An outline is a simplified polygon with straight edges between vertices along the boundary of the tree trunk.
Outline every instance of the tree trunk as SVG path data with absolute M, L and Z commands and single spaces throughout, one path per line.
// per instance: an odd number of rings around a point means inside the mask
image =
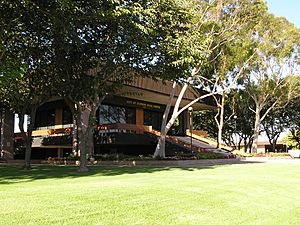
M 238 144 L 237 148 L 238 146 L 238 150 L 241 150 L 241 147 L 242 139 L 239 139 Z
M 87 131 L 87 138 L 86 145 L 87 153 L 91 159 L 94 155 L 94 126 L 90 127 L 89 127 Z
M 22 134 L 25 146 L 25 161 L 23 167 L 23 169 L 27 170 L 31 170 L 31 153 L 32 147 L 31 149 L 32 143 L 31 138 L 29 138 L 25 133 L 25 140 L 23 135 Z
M 249 149 L 252 149 L 253 142 L 253 138 L 249 138 L 249 143 L 248 141 L 249 145 Z
M 79 150 L 80 160 L 80 164 L 78 170 L 80 172 L 84 172 L 88 171 L 88 169 L 87 164 L 88 164 L 86 156 L 87 156 L 86 153 L 86 149 L 85 134 L 84 136 L 83 132 L 79 132 L 79 145 L 78 143 Z M 79 130 L 81 129 L 80 127 Z
M 168 131 L 166 125 L 167 125 L 167 121 L 173 99 L 175 94 L 175 90 L 177 83 L 174 81 L 173 83 L 172 90 L 169 96 L 168 103 L 167 105 L 164 113 L 163 116 L 161 128 L 161 133 L 153 156 L 154 158 L 159 157 L 164 158 L 165 156 L 165 142 L 167 131 Z
M 69 106 L 73 114 L 73 153 L 77 152 L 80 158 L 80 165 L 78 171 L 83 172 L 88 170 L 87 164 L 88 164 L 87 160 L 87 156 L 93 157 L 94 153 L 94 134 L 96 123 L 96 112 L 99 107 L 105 96 L 102 97 L 96 96 L 93 101 L 82 102 L 84 103 L 80 105 L 80 102 L 75 102 L 70 98 L 65 98 L 65 100 Z
M 101 100 L 100 102 L 88 104 L 86 103 L 87 106 L 83 108 L 80 105 L 78 108 L 80 112 L 81 112 L 79 117 L 79 115 L 77 115 L 78 120 L 78 129 L 77 129 L 79 140 L 79 144 L 80 160 L 80 164 L 79 171 L 81 172 L 88 171 L 87 164 L 87 158 L 89 157 L 93 157 L 94 153 L 94 137 L 95 125 L 96 118 L 95 120 L 97 108 L 99 107 Z
M 255 113 L 255 122 L 253 138 L 253 144 L 251 149 L 251 153 L 257 153 L 258 142 L 258 138 L 260 129 L 260 121 L 261 123 L 260 115 L 260 111 L 261 111 L 259 107 L 257 105 Z
M 87 164 L 87 150 L 86 148 L 88 139 L 88 130 L 89 122 L 88 124 L 90 114 L 90 110 L 86 108 L 84 109 L 82 109 L 82 107 L 78 105 L 78 108 L 75 113 L 78 115 L 76 115 L 78 127 L 78 137 L 79 139 L 78 144 L 80 156 L 80 165 L 78 170 L 79 172 L 83 172 L 88 171 Z
M 222 134 L 224 123 L 224 106 L 225 102 L 224 104 L 225 98 L 225 92 L 222 92 L 221 104 L 219 105 L 220 109 L 220 116 L 218 126 L 218 133 L 217 144 L 217 148 L 219 148 L 222 143 Z
M 164 158 L 165 156 L 165 142 L 166 136 L 165 132 L 161 132 L 161 134 L 158 140 L 158 142 L 154 153 L 153 158 Z
M 31 109 L 29 120 L 29 124 L 27 130 L 27 132 L 24 131 L 24 126 L 25 112 L 18 114 L 19 120 L 19 128 L 21 132 L 22 137 L 25 145 L 25 159 L 23 167 L 23 169 L 30 170 L 31 168 L 31 161 L 32 143 L 32 132 L 34 128 L 36 112 L 38 106 L 33 106 Z
M 247 138 L 243 138 L 244 144 L 244 146 L 245 150 L 244 148 L 245 153 L 250 153 L 248 146 L 249 146 L 248 141 L 247 143 Z
M 167 120 L 168 114 L 164 113 L 164 115 L 162 123 L 161 132 L 157 146 L 153 157 L 161 157 L 161 158 L 165 157 L 165 144 L 166 136 L 168 132 L 174 123 L 176 119 L 178 116 L 177 114 L 173 114 L 171 118 L 168 123 L 169 124 L 166 124 Z
M 96 112 L 98 108 L 100 105 L 100 103 L 93 103 L 89 105 L 90 110 L 89 121 L 88 120 L 89 125 L 87 128 L 87 134 L 88 136 L 86 144 L 87 151 L 90 157 L 93 157 L 94 155 L 94 137 L 95 129 L 97 124 L 96 123 Z
M 273 152 L 277 152 L 276 146 L 277 142 L 277 138 L 274 137 L 272 141 L 272 148 Z
M 78 111 L 78 104 L 75 104 L 72 100 L 71 98 L 65 97 L 64 99 L 68 106 L 71 111 L 73 119 L 72 139 L 72 152 L 74 156 L 79 156 L 79 153 L 78 148 L 79 150 L 78 143 L 78 138 L 79 140 L 78 133 L 78 123 L 80 114 Z
M 175 104 L 171 118 L 167 124 L 165 120 L 167 120 L 169 112 L 170 109 L 167 107 L 171 107 L 173 97 L 174 97 L 176 85 L 175 81 L 173 84 L 172 90 L 169 96 L 169 99 L 168 104 L 165 111 L 164 116 L 162 123 L 161 130 L 161 134 L 155 150 L 154 157 L 159 156 L 164 157 L 165 155 L 165 143 L 166 135 L 178 116 L 185 110 L 186 110 L 195 103 L 201 99 L 208 97 L 216 93 L 212 92 L 208 94 L 202 96 L 195 99 L 188 104 L 183 107 L 179 110 L 180 104 L 189 84 L 192 80 L 197 71 L 196 69 L 193 69 L 191 76 L 187 80 L 187 81 L 183 86 L 181 90 L 175 103 Z
M 72 152 L 74 156 L 78 156 L 78 127 L 77 120 L 76 120 L 74 115 L 74 111 L 72 111 L 73 115 L 73 122 L 72 137 Z

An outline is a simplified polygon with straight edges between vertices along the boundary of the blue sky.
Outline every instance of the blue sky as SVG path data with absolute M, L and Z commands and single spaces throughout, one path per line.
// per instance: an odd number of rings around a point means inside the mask
M 300 30 L 300 0 L 266 0 L 268 6 L 269 12 L 270 12 L 277 16 L 281 16 L 285 17 L 291 22 L 295 24 L 295 26 L 299 28 Z

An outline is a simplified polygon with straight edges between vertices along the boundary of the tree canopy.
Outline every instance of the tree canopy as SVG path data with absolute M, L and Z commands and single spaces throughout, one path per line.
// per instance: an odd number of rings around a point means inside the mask
M 177 59 L 174 55 L 170 55 L 164 44 L 169 37 L 176 39 L 176 34 L 183 33 L 187 28 L 186 22 L 191 19 L 191 13 L 185 6 L 185 1 L 166 0 L 160 1 L 104 1 L 92 0 L 87 2 L 79 1 L 35 1 L 28 0 L 17 2 L 1 2 L 1 78 L 3 89 L 8 88 L 4 81 L 12 82 L 18 87 L 18 80 L 29 82 L 28 76 L 34 73 L 39 81 L 44 82 L 43 91 L 50 93 L 51 86 L 51 96 L 55 95 L 65 98 L 73 112 L 76 122 L 74 129 L 78 129 L 79 137 L 79 144 L 82 168 L 85 170 L 87 147 L 94 129 L 95 113 L 101 102 L 109 91 L 113 91 L 115 86 L 125 82 L 129 82 L 136 74 L 146 76 L 155 76 L 163 79 L 181 76 L 182 68 L 174 66 L 172 62 Z M 33 96 L 38 96 L 36 90 L 23 89 L 26 97 L 31 96 L 27 102 L 33 102 Z M 13 99 L 17 97 L 17 93 L 10 92 Z M 6 95 L 7 102 L 11 102 L 8 95 Z M 33 84 L 26 83 L 24 87 Z M 19 111 L 12 107 L 14 112 Z

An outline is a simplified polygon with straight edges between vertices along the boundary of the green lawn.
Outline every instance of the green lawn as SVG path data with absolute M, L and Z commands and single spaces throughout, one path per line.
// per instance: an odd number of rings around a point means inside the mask
M 300 164 L 238 164 L 199 168 L 114 168 L 92 167 L 89 173 L 81 174 L 77 173 L 75 167 L 67 167 L 35 166 L 32 171 L 23 171 L 14 166 L 0 166 L 0 224 L 106 224 L 147 224 L 201 224 L 205 225 L 212 224 L 237 224 L 241 225 L 248 224 L 300 224 Z

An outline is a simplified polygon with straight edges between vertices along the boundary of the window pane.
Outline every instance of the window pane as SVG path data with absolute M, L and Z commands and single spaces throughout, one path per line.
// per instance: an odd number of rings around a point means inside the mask
M 66 108 L 63 108 L 63 125 L 68 124 L 72 124 L 73 122 L 72 114 L 70 109 L 68 107 L 64 107 Z
M 101 105 L 99 111 L 99 123 L 101 124 L 120 123 L 130 123 L 134 124 L 135 122 L 135 109 L 131 108 L 115 106 L 105 105 Z
M 47 127 L 54 126 L 55 124 L 55 111 L 54 109 L 52 110 L 38 111 L 36 116 L 35 127 Z
M 144 110 L 144 125 L 152 126 L 152 128 L 156 130 L 160 130 L 162 119 L 162 113 L 160 112 L 148 110 Z

